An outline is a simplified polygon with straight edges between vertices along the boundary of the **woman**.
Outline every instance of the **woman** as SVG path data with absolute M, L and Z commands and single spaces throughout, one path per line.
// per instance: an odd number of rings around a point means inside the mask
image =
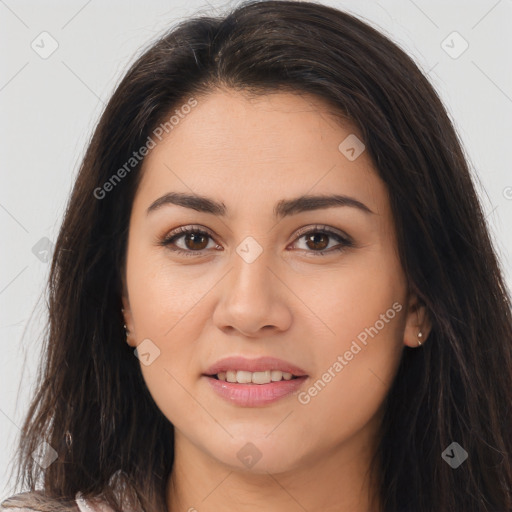
M 131 68 L 108 104 L 89 145 L 60 232 L 51 269 L 47 355 L 42 380 L 27 416 L 19 449 L 18 480 L 28 491 L 3 502 L 4 511 L 19 505 L 44 510 L 139 510 L 154 511 L 291 510 L 475 512 L 512 510 L 511 425 L 512 373 L 510 300 L 457 135 L 435 91 L 410 58 L 384 36 L 352 16 L 329 7 L 307 2 L 246 2 L 222 18 L 199 17 L 183 23 L 152 46 Z M 44 491 L 35 491 L 38 478 Z

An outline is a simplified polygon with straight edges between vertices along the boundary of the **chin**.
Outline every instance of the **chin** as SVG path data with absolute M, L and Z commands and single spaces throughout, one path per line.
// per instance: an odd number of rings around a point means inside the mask
M 300 465 L 301 455 L 297 451 L 297 446 L 301 444 L 289 438 L 285 440 L 277 436 L 273 439 L 260 434 L 251 435 L 246 430 L 243 437 L 236 437 L 226 444 L 219 451 L 220 443 L 216 444 L 209 449 L 210 454 L 221 463 L 227 466 L 233 471 L 265 475 L 269 473 L 274 474 L 286 472 L 295 469 Z

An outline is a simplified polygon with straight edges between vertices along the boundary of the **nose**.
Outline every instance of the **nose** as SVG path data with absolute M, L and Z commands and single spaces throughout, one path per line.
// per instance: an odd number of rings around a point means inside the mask
M 220 297 L 214 312 L 213 319 L 215 325 L 227 333 L 237 332 L 247 337 L 256 338 L 269 335 L 273 330 L 277 333 L 288 329 L 292 320 L 292 312 L 290 308 L 291 293 L 279 271 L 279 265 L 271 261 L 270 251 L 264 251 L 252 263 L 245 260 L 236 253 L 233 254 L 233 266 L 226 277 L 218 288 Z

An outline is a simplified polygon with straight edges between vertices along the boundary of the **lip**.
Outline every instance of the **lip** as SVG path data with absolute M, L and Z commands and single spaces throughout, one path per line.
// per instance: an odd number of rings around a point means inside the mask
M 205 376 L 212 376 L 222 372 L 239 370 L 243 371 L 256 372 L 268 370 L 278 370 L 284 372 L 290 373 L 295 376 L 300 377 L 307 377 L 306 371 L 286 361 L 273 357 L 262 357 L 254 359 L 249 359 L 239 356 L 232 356 L 221 359 L 209 367 L 204 373 Z M 265 385 L 257 385 L 260 386 L 267 386 Z
M 266 384 L 241 384 L 218 380 L 211 376 L 204 375 L 202 378 L 207 380 L 212 389 L 222 398 L 235 405 L 242 407 L 260 407 L 268 405 L 296 392 L 303 384 L 307 380 L 308 376 L 303 376 L 287 381 L 283 380 Z
M 262 357 L 254 359 L 249 359 L 239 356 L 233 356 L 221 359 L 209 367 L 201 377 L 206 380 L 217 395 L 232 404 L 242 407 L 260 407 L 268 405 L 297 392 L 297 391 L 309 377 L 304 370 L 289 362 L 273 357 Z M 237 370 L 255 372 L 269 370 L 277 370 L 289 373 L 296 377 L 290 380 L 273 381 L 267 384 L 244 384 L 222 381 L 215 378 L 217 373 Z

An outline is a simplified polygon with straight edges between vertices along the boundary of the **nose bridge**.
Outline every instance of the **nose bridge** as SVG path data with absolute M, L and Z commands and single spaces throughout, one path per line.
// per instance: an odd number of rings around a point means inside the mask
M 290 320 L 290 313 L 283 301 L 282 290 L 277 289 L 281 285 L 274 275 L 276 266 L 273 257 L 274 253 L 271 249 L 262 239 L 261 243 L 252 237 L 246 237 L 236 248 L 232 255 L 232 266 L 227 279 L 222 289 L 222 297 L 217 306 L 214 316 L 217 326 L 222 328 L 231 327 L 247 335 L 256 333 L 261 327 L 270 326 L 285 329 Z
M 253 295 L 263 295 L 267 299 L 270 291 L 272 274 L 267 267 L 272 266 L 271 255 L 272 252 L 270 248 L 260 237 L 260 243 L 253 236 L 247 236 L 236 248 L 236 254 L 233 254 L 233 269 L 231 279 L 232 292 L 238 296 L 237 298 L 250 297 Z

